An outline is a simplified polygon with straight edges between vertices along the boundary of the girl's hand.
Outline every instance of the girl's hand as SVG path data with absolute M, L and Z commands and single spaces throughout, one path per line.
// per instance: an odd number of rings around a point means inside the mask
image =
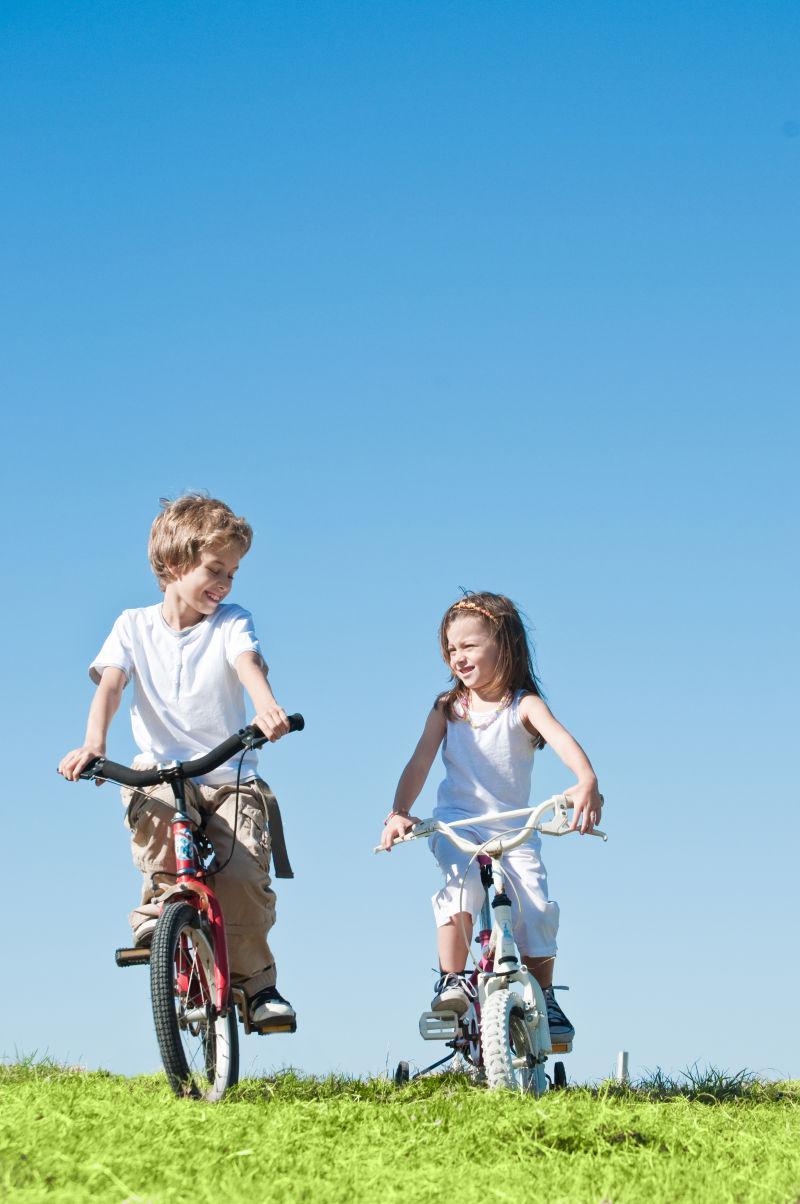
M 393 811 L 386 819 L 380 843 L 386 851 L 390 851 L 394 841 L 403 836 L 421 822 L 420 818 Z
M 290 731 L 287 713 L 276 703 L 256 715 L 253 722 L 271 742 L 275 742 Z
M 81 747 L 71 751 L 64 756 L 58 766 L 58 772 L 69 781 L 78 781 L 81 772 L 89 762 L 96 758 L 105 756 L 105 747 L 99 744 L 91 744 L 87 743 Z M 105 783 L 103 779 L 95 779 L 95 784 L 99 786 Z
M 599 792 L 598 785 L 596 778 L 592 778 L 581 781 L 567 792 L 566 797 L 574 803 L 573 817 L 569 829 L 574 830 L 580 825 L 580 834 L 591 833 L 600 820 L 603 800 Z

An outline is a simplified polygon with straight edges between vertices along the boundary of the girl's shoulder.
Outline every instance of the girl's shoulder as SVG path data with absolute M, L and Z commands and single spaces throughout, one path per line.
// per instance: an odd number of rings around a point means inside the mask
M 509 704 L 509 710 L 514 720 L 521 720 L 527 711 L 529 706 L 528 700 L 537 696 L 533 692 L 525 689 L 520 689 L 513 692 Z
M 543 748 L 547 742 L 539 730 L 537 721 L 547 713 L 547 707 L 540 695 L 530 690 L 520 690 L 515 700 L 515 703 L 520 722 L 534 741 L 535 747 Z

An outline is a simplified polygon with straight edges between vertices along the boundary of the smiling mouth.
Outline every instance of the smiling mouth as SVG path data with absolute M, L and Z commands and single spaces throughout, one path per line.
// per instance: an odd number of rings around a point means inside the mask
M 220 596 L 215 595 L 206 591 L 205 595 L 208 599 L 210 601 L 215 604 L 219 604 L 222 600 Z

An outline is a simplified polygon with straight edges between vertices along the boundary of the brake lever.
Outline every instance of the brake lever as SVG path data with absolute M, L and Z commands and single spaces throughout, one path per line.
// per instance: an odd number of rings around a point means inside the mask
M 579 831 L 579 829 L 571 827 L 568 815 L 568 811 L 573 808 L 572 802 L 560 799 L 554 806 L 554 814 L 552 820 L 538 825 L 538 830 L 543 833 L 558 836 L 568 834 L 573 831 Z M 605 842 L 608 838 L 607 834 L 602 830 L 595 828 L 593 830 L 582 834 L 600 837 Z
M 106 759 L 105 757 L 95 757 L 87 763 L 81 771 L 79 775 L 79 780 L 93 780 L 102 777 L 101 771 Z

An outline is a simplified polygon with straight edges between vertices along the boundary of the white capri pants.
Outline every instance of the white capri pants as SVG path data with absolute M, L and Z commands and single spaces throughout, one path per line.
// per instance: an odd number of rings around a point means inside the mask
M 540 857 L 541 839 L 535 834 L 528 842 L 504 855 L 502 861 L 507 893 L 512 902 L 514 920 L 512 932 L 523 957 L 540 957 L 555 956 L 557 949 L 556 937 L 559 923 L 559 905 L 548 897 L 547 874 Z M 443 872 L 445 885 L 431 898 L 437 927 L 443 926 L 453 916 L 462 911 L 470 913 L 474 923 L 480 912 L 485 895 L 480 879 L 480 867 L 476 858 L 467 869 L 471 854 L 461 852 L 443 835 L 436 833 L 429 839 L 429 845 Z M 461 829 L 460 833 L 467 839 L 477 842 L 487 839 L 490 833 Z

